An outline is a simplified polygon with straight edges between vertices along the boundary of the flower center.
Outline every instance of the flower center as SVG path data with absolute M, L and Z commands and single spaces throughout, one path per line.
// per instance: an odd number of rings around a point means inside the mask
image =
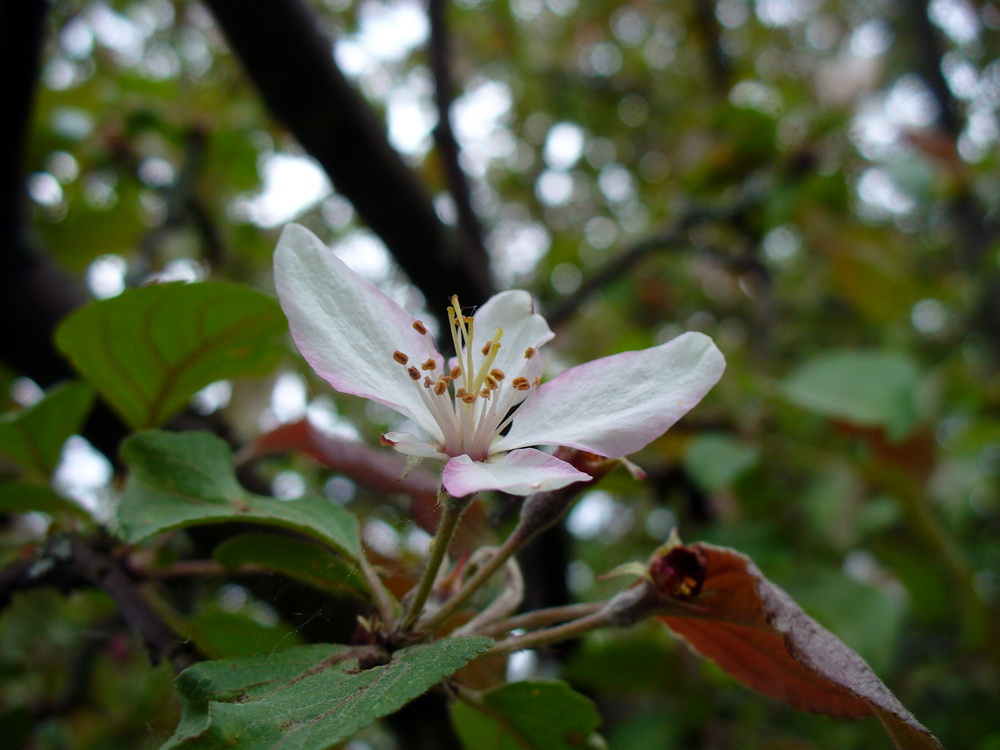
M 491 445 L 510 424 L 518 408 L 523 405 L 539 385 L 539 377 L 531 381 L 524 377 L 516 377 L 507 385 L 505 372 L 493 365 L 500 349 L 503 330 L 498 328 L 492 338 L 476 350 L 473 343 L 475 317 L 464 316 L 456 294 L 448 311 L 451 333 L 456 356 L 454 365 L 446 372 L 439 373 L 436 359 L 431 355 L 418 366 L 410 363 L 410 356 L 400 351 L 393 352 L 393 360 L 403 366 L 444 436 L 442 451 L 452 456 L 467 454 L 474 460 L 483 460 L 489 455 Z M 428 332 L 422 321 L 415 321 L 412 327 L 426 337 Z M 537 352 L 530 346 L 523 355 L 527 361 Z

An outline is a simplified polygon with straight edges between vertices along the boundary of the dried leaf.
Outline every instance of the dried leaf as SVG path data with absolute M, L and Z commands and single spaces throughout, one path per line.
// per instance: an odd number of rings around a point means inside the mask
M 257 438 L 250 448 L 251 457 L 289 451 L 303 452 L 324 466 L 343 474 L 359 484 L 377 491 L 415 495 L 429 495 L 436 498 L 439 481 L 435 475 L 418 467 L 405 474 L 406 460 L 402 455 L 389 450 L 379 449 L 354 441 L 344 441 L 326 435 L 305 420 L 283 425 Z
M 892 694 L 862 658 L 803 611 L 788 594 L 765 578 L 749 558 L 733 550 L 705 544 L 689 545 L 708 564 L 699 596 L 689 603 L 676 598 L 671 610 L 679 614 L 664 615 L 660 618 L 695 649 L 747 685 L 800 709 L 842 717 L 878 716 L 899 749 L 940 750 L 941 745 Z

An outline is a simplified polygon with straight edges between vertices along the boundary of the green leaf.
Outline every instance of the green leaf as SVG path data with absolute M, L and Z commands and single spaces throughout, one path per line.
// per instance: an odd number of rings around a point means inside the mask
M 297 631 L 280 621 L 264 625 L 254 617 L 254 612 L 248 608 L 242 608 L 238 611 L 228 611 L 217 605 L 197 609 L 193 615 L 179 630 L 194 641 L 198 649 L 213 659 L 249 656 L 299 645 L 301 641 Z
M 38 402 L 24 409 L 0 416 L 0 452 L 14 459 L 26 468 L 35 470 L 46 476 L 52 473 L 60 461 L 62 448 L 67 438 L 79 431 L 93 404 L 94 394 L 91 387 L 82 382 L 69 382 L 54 387 Z
M 695 480 L 704 490 L 715 491 L 730 486 L 745 472 L 759 462 L 759 450 L 754 446 L 745 444 L 729 436 L 721 434 L 705 434 L 694 438 L 689 444 L 685 456 L 685 466 Z
M 567 683 L 556 681 L 527 681 L 506 684 L 482 694 L 482 705 L 458 702 L 452 705 L 452 720 L 465 747 L 469 750 L 574 750 L 602 747 L 602 742 L 595 732 L 601 720 L 592 701 L 571 689 Z
M 213 382 L 231 377 L 266 374 L 277 365 L 282 350 L 278 338 L 287 325 L 277 302 L 272 297 L 242 286 L 224 283 L 171 283 L 132 289 L 115 298 L 91 303 L 68 316 L 55 333 L 57 346 L 133 428 L 141 429 L 160 425 L 184 408 L 193 394 Z
M 909 432 L 917 421 L 917 390 L 921 375 L 911 359 L 902 353 L 876 350 L 862 351 L 842 350 L 822 354 L 800 366 L 784 382 L 784 394 L 793 403 L 826 416 L 843 419 L 858 425 L 884 427 L 891 438 L 901 438 Z
M 336 745 L 379 718 L 392 713 L 468 663 L 492 644 L 491 638 L 446 638 L 429 644 L 414 646 L 396 652 L 388 664 L 362 669 L 359 661 L 360 650 L 340 645 L 308 645 L 255 656 L 198 664 L 185 671 L 176 682 L 183 701 L 180 725 L 162 749 L 209 750 L 236 747 L 246 750 L 280 747 L 284 750 L 320 750 Z
M 343 559 L 326 548 L 306 540 L 266 533 L 254 533 L 236 535 L 225 540 L 214 550 L 213 556 L 220 564 L 233 569 L 249 564 L 277 572 L 323 591 L 357 594 L 367 590 L 354 565 L 347 565 Z
M 20 481 L 11 481 L 0 484 L 0 514 L 11 513 L 42 512 L 52 514 L 67 512 L 82 518 L 90 518 L 85 509 L 68 499 L 61 496 L 50 487 L 46 485 Z
M 132 436 L 122 444 L 121 456 L 130 471 L 119 509 L 120 530 L 127 541 L 134 543 L 166 531 L 202 524 L 233 522 L 258 523 L 293 530 L 328 545 L 354 559 L 361 556 L 358 522 L 350 512 L 328 501 L 312 498 L 283 501 L 250 493 L 240 486 L 235 476 L 231 451 L 224 441 L 210 433 L 149 431 Z

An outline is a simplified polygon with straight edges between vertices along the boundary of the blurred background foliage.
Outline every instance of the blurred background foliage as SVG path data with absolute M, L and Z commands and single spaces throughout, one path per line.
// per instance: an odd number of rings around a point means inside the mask
M 584 495 L 561 531 L 524 562 L 528 579 L 555 579 L 538 601 L 599 598 L 621 586 L 597 577 L 624 562 L 646 559 L 676 525 L 685 539 L 733 545 L 869 661 L 894 692 L 949 748 L 1000 749 L 1000 640 L 997 619 L 1000 559 L 1000 164 L 1000 6 L 991 0 L 687 0 L 675 4 L 641 0 L 459 0 L 445 9 L 454 95 L 452 118 L 497 288 L 527 287 L 558 332 L 549 349 L 550 369 L 664 341 L 687 329 L 713 336 L 730 363 L 722 381 L 680 425 L 634 458 L 650 475 L 644 483 L 618 472 Z M 270 258 L 280 226 L 294 219 L 312 228 L 352 266 L 405 304 L 437 310 L 445 300 L 423 299 L 346 199 L 268 111 L 227 46 L 208 5 L 180 0 L 52 0 L 28 147 L 26 188 L 32 239 L 99 299 L 153 280 L 227 279 L 271 291 Z M 179 709 L 167 667 L 152 668 L 104 593 L 19 593 L 0 621 L 0 734 L 34 749 L 156 747 L 172 730 Z M 512 660 L 513 673 L 564 677 L 597 701 L 611 748 L 867 748 L 887 746 L 875 720 L 854 723 L 800 714 L 747 691 L 653 625 L 599 634 L 566 649 Z M 426 8 L 411 0 L 320 0 L 310 3 L 335 60 L 385 123 L 390 142 L 427 187 L 441 221 L 454 225 L 457 209 L 433 134 L 437 120 Z M 304 626 L 351 584 L 329 587 L 304 615 L 284 577 L 261 589 L 220 574 L 184 578 L 177 566 L 197 556 L 198 541 L 178 537 L 134 553 L 136 569 L 179 573 L 158 581 L 166 619 L 215 658 L 335 636 Z M 220 382 L 198 394 L 191 411 L 242 448 L 263 432 L 306 416 L 334 436 L 374 443 L 393 417 L 382 408 L 337 395 L 311 375 L 290 346 L 271 378 Z M 257 460 L 255 479 L 282 498 L 316 489 L 364 516 L 367 543 L 386 561 L 414 562 L 428 539 L 407 499 L 379 496 L 297 454 Z M 53 485 L 103 522 L 114 516 L 113 467 L 81 437 L 68 442 Z M 9 563 L 51 533 L 80 523 L 58 510 L 9 516 L 0 531 L 0 552 Z M 36 401 L 39 386 L 10 367 L 2 375 L 5 412 Z M 351 749 L 409 747 L 398 721 L 351 743 Z M 484 511 L 501 528 L 512 519 L 499 500 Z

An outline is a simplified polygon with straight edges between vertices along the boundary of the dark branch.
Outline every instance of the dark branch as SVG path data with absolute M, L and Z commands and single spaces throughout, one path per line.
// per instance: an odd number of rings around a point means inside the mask
M 178 673 L 192 664 L 205 658 L 192 643 L 182 640 L 144 599 L 135 582 L 118 561 L 109 554 L 92 549 L 76 538 L 58 538 L 52 540 L 35 558 L 18 562 L 0 573 L 0 611 L 7 606 L 15 592 L 42 586 L 53 586 L 63 591 L 87 587 L 99 588 L 111 596 L 125 620 L 142 639 L 154 664 L 165 658 Z
M 934 27 L 930 17 L 928 0 L 907 0 L 910 11 L 907 19 L 912 25 L 915 48 L 911 51 L 915 58 L 917 72 L 929 89 L 937 104 L 937 128 L 953 142 L 957 142 L 964 125 L 963 112 L 944 75 L 942 65 L 945 50 L 941 35 Z M 998 229 L 995 222 L 991 222 L 970 184 L 965 183 L 946 201 L 949 217 L 961 241 L 958 258 L 970 269 L 977 269 L 997 237 Z M 979 306 L 982 313 L 987 315 L 986 325 L 995 331 L 996 319 L 988 318 L 991 301 L 987 295 Z
M 608 285 L 615 282 L 652 251 L 673 248 L 688 244 L 687 234 L 691 227 L 700 222 L 721 217 L 720 213 L 704 209 L 691 209 L 665 228 L 658 234 L 638 242 L 622 251 L 586 280 L 571 294 L 550 310 L 546 311 L 546 319 L 552 327 L 556 327 L 567 321 L 593 294 Z
M 0 119 L 0 229 L 7 238 L 11 229 L 19 227 L 26 196 L 23 185 L 23 174 L 27 137 L 30 127 L 48 3 L 43 0 L 4 1 L 0 2 L 0 63 L 4 72 L 0 79 L 0 92 L 4 106 L 4 117 Z M 5 261 L 14 252 L 21 250 L 4 247 L 3 253 Z
M 458 234 L 448 229 L 438 218 L 428 191 L 389 143 L 382 123 L 335 64 L 331 43 L 319 33 L 315 16 L 301 0 L 206 0 L 209 7 L 273 115 L 287 126 L 305 150 L 321 164 L 339 192 L 350 200 L 360 216 L 385 243 L 414 284 L 423 292 L 432 309 L 444 308 L 438 304 L 457 292 L 476 304 L 493 292 L 488 270 L 481 258 L 466 251 Z
M 922 78 L 930 90 L 938 106 L 937 126 L 953 139 L 958 137 L 962 127 L 958 104 L 953 96 L 943 73 L 941 66 L 943 51 L 941 40 L 932 23 L 929 14 L 929 3 L 925 0 L 908 0 L 910 11 L 909 17 L 914 33 L 912 37 L 916 46 L 914 50 L 918 75 Z
M 716 15 L 716 0 L 694 0 L 694 15 L 695 27 L 701 40 L 707 62 L 710 82 L 715 93 L 721 97 L 727 96 L 732 75 L 731 65 L 728 58 L 721 45 L 721 26 Z
M 443 165 L 450 192 L 456 207 L 458 225 L 468 244 L 470 256 L 478 256 L 480 264 L 488 265 L 487 251 L 483 243 L 484 234 L 480 220 L 472 204 L 470 185 L 460 163 L 460 149 L 451 122 L 451 107 L 453 98 L 448 31 L 446 20 L 446 0 L 429 0 L 428 13 L 430 28 L 430 58 L 435 87 L 434 101 L 438 116 L 438 121 L 433 133 Z
M 51 333 L 57 321 L 84 299 L 81 290 L 52 263 L 33 248 L 26 231 L 23 219 L 28 207 L 24 181 L 28 137 L 44 38 L 47 3 L 43 0 L 26 0 L 22 2 L 0 2 L 0 100 L 4 102 L 4 117 L 0 119 L 0 320 L 7 321 L 0 329 L 0 358 L 16 371 L 26 374 L 45 385 L 70 375 L 70 367 L 54 350 L 51 344 Z

